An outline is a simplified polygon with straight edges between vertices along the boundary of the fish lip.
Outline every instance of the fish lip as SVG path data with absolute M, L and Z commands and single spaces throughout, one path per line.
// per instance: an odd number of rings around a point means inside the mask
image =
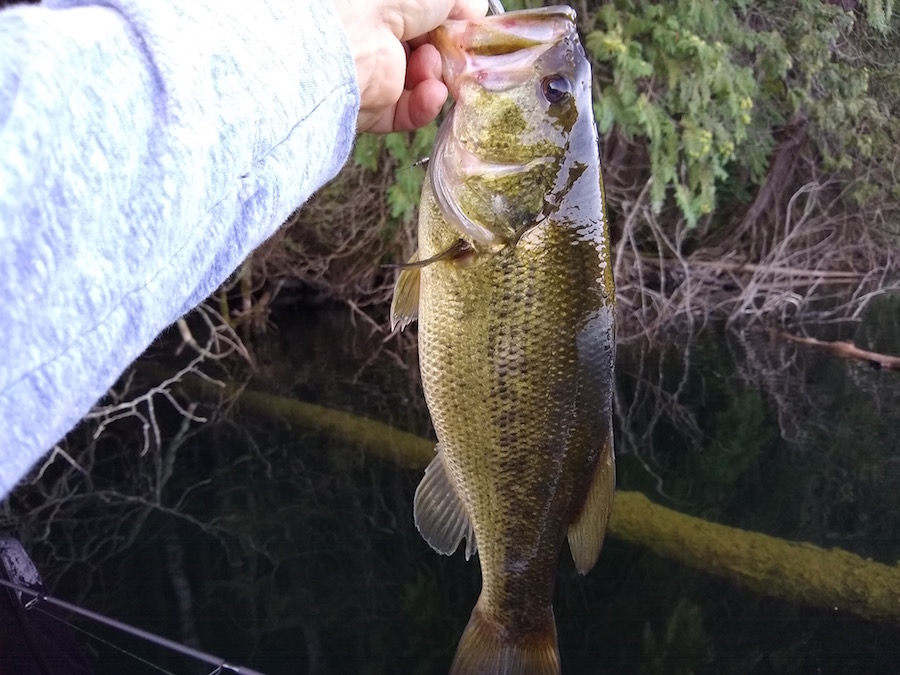
M 533 63 L 545 52 L 567 38 L 577 38 L 575 10 L 567 6 L 552 6 L 535 9 L 509 12 L 503 14 L 487 16 L 477 20 L 450 20 L 431 32 L 429 40 L 438 50 L 442 58 L 443 79 L 454 99 L 459 99 L 461 81 L 474 78 L 483 87 L 496 90 L 521 82 L 531 75 Z

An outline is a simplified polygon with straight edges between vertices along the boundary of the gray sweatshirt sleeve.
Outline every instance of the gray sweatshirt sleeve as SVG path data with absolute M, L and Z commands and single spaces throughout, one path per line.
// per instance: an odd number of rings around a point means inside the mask
M 41 4 L 0 10 L 0 497 L 4 494 L 76 423 L 159 332 L 206 297 L 315 190 L 333 177 L 346 160 L 354 140 L 359 93 L 348 42 L 330 0 L 49 0 Z

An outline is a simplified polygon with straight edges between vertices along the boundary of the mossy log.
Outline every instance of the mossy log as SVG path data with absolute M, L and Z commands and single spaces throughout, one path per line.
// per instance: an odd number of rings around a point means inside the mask
M 610 530 L 612 536 L 703 571 L 733 580 L 760 593 L 814 606 L 846 611 L 871 619 L 900 623 L 900 565 L 885 565 L 837 548 L 825 549 L 811 544 L 795 542 L 710 522 L 655 504 L 642 493 L 619 490 L 616 495 Z M 238 394 L 237 406 L 249 413 L 324 432 L 406 468 L 424 468 L 433 457 L 434 442 L 367 418 L 317 405 L 254 391 L 244 391 Z M 196 379 L 188 385 L 192 392 L 221 395 L 222 391 Z
M 706 521 L 655 504 L 641 493 L 617 491 L 611 525 L 611 534 L 625 541 L 643 546 L 660 555 L 716 575 L 731 579 L 760 593 L 814 606 L 846 611 L 871 619 L 900 622 L 900 566 L 881 564 L 838 548 L 826 549 L 811 544 L 791 541 Z
M 248 390 L 241 392 L 237 401 L 238 408 L 257 415 L 285 421 L 293 425 L 321 431 L 346 442 L 358 445 L 368 453 L 393 462 L 404 468 L 415 469 L 425 467 L 434 455 L 434 443 L 416 435 L 401 431 L 389 425 L 354 414 L 301 401 Z

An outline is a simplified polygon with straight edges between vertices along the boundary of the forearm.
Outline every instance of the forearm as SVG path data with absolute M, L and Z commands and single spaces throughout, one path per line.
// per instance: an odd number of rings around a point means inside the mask
M 352 146 L 358 101 L 353 62 L 329 0 L 309 0 L 304 11 L 288 0 L 202 2 L 106 0 L 101 7 L 59 0 L 0 12 L 0 346 L 0 495 L 6 492 L 29 466 L 70 428 L 161 330 L 204 298 L 309 195 L 337 172 Z

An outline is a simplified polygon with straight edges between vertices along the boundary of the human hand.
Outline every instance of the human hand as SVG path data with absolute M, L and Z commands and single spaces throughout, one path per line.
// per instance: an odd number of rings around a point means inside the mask
M 354 59 L 361 96 L 361 105 L 357 123 L 357 131 L 389 132 L 415 129 L 425 125 L 436 117 L 448 95 L 447 89 L 441 79 L 441 59 L 435 47 L 425 42 L 427 33 L 448 19 L 476 19 L 487 13 L 487 0 L 333 0 L 345 27 Z

